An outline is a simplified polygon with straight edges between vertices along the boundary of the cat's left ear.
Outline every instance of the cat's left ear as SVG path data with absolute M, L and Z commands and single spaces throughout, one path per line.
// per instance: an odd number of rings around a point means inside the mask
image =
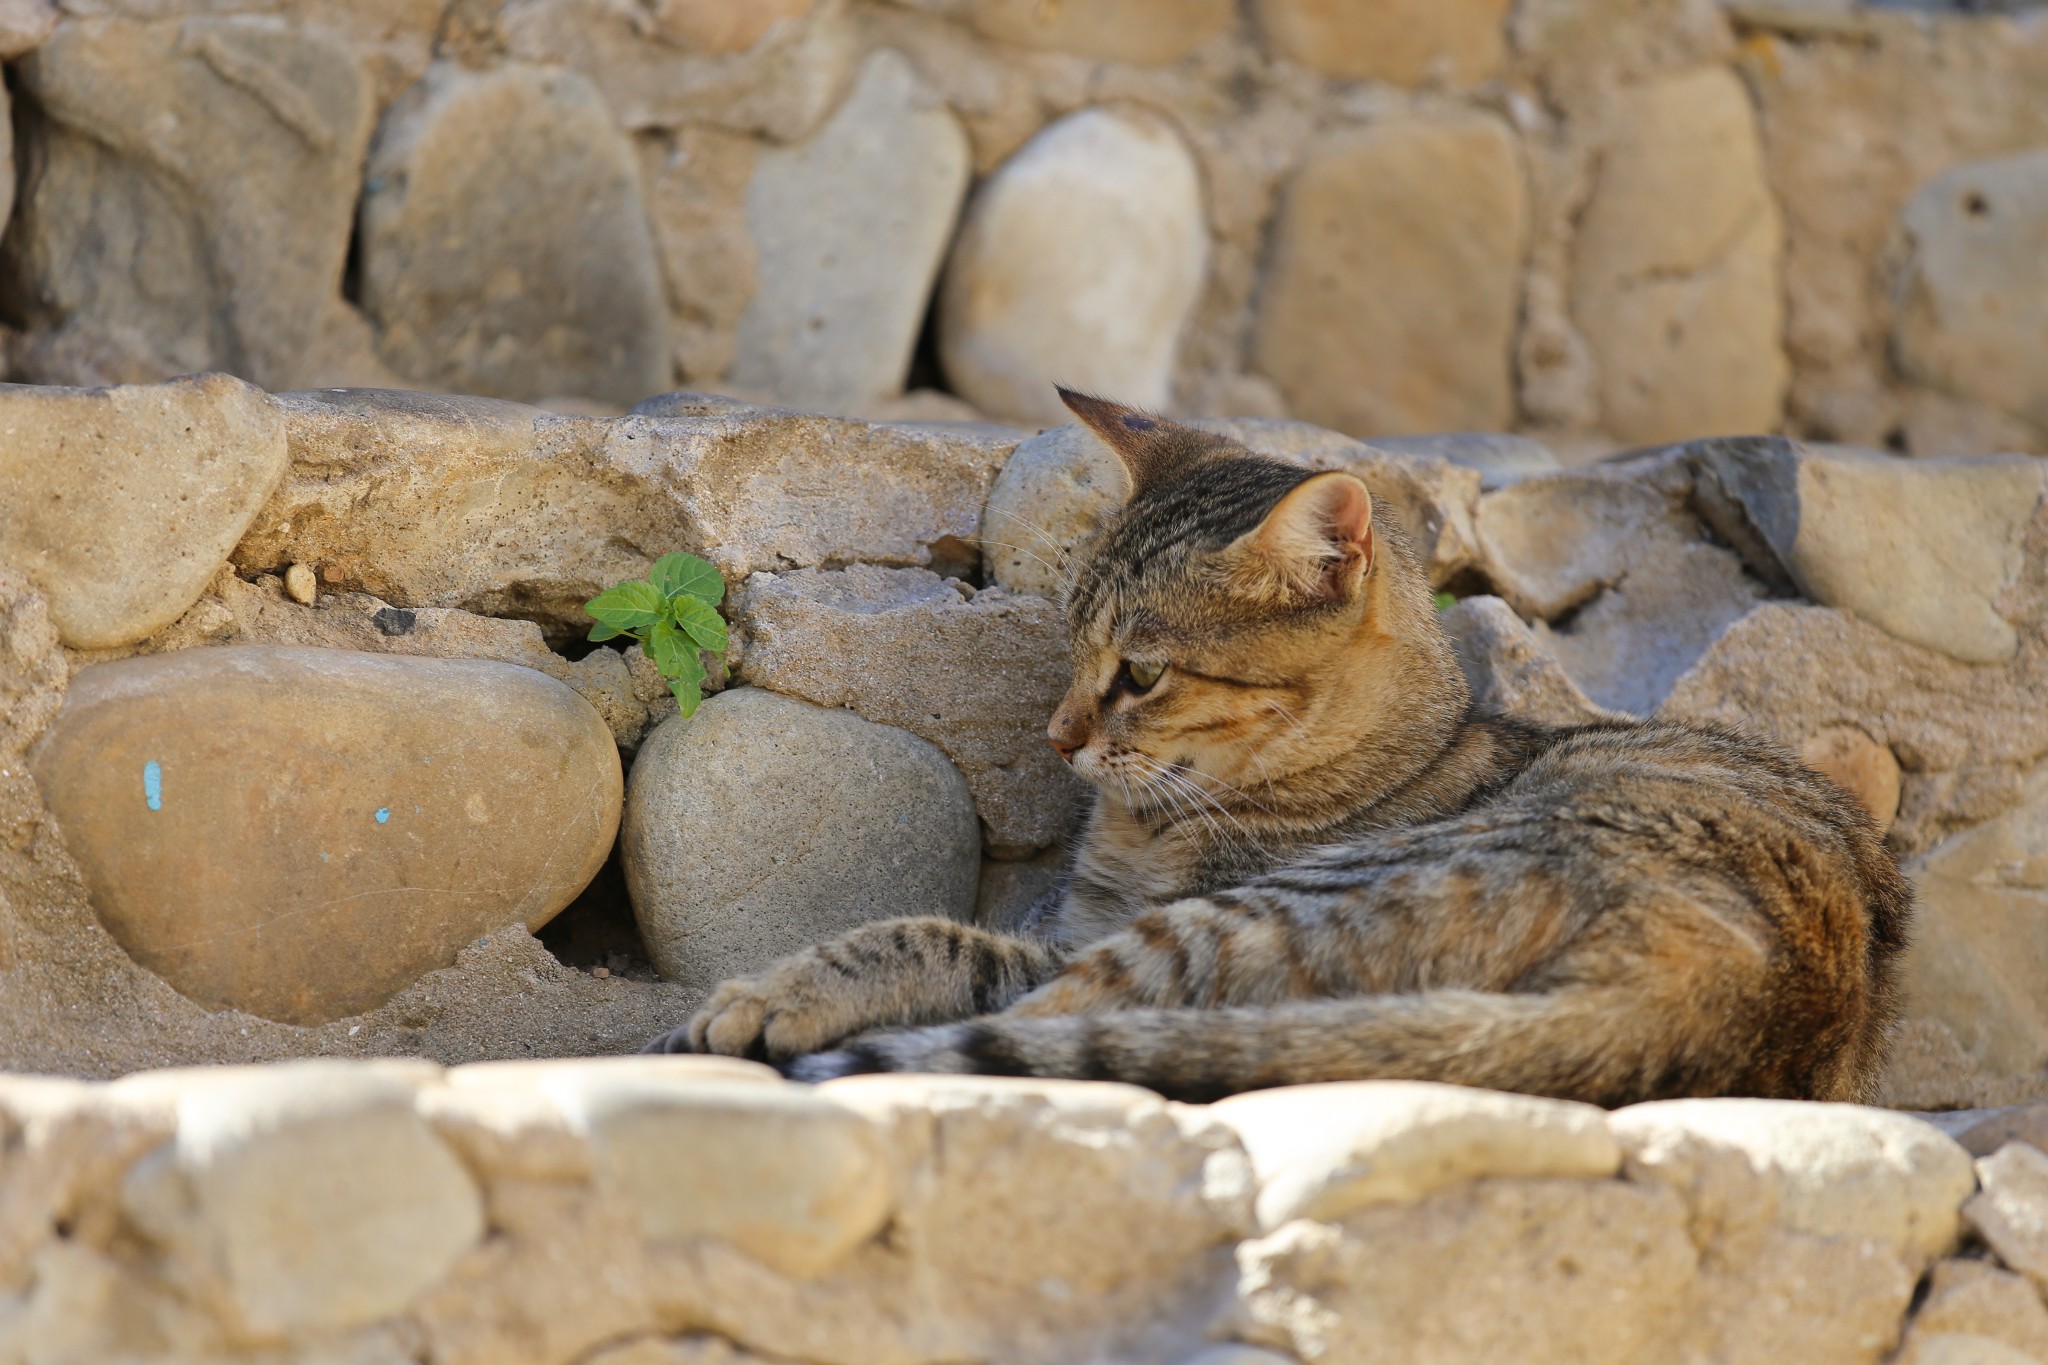
M 1337 602 L 1348 596 L 1371 568 L 1374 552 L 1371 497 L 1363 483 L 1351 474 L 1334 471 L 1313 475 L 1286 494 L 1259 525 L 1232 544 L 1229 555 L 1246 586 L 1276 595 Z

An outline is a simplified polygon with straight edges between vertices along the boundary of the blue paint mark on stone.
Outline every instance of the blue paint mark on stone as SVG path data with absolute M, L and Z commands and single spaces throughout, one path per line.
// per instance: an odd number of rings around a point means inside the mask
M 390 812 L 389 808 L 380 808 L 375 813 L 374 817 L 377 823 L 382 824 L 387 823 L 390 817 Z
M 144 765 L 143 776 L 144 793 L 148 810 L 159 812 L 162 808 L 162 777 L 160 763 L 155 760 L 150 760 Z

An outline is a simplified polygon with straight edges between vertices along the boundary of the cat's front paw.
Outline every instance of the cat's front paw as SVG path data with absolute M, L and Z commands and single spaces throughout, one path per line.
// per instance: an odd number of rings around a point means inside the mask
M 824 1050 L 866 1026 L 858 996 L 836 977 L 826 981 L 806 963 L 792 963 L 753 977 L 738 978 L 722 984 L 682 1030 L 688 1046 L 667 1049 L 727 1055 L 777 1063 Z

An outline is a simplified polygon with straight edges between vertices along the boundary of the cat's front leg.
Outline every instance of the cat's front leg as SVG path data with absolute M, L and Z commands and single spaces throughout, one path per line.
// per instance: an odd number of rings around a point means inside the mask
M 1000 935 L 942 918 L 930 917 L 877 922 L 783 959 L 760 973 L 724 982 L 688 1023 L 648 1045 L 649 1052 L 704 1052 L 779 1061 L 828 1048 L 844 1039 L 869 1030 L 946 1022 L 1002 1009 L 1056 972 L 1062 960 L 1053 948 L 1035 941 Z

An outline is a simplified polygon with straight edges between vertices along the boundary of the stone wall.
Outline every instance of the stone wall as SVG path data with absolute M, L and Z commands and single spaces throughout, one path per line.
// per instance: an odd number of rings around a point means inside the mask
M 350 1061 L 139 1074 L 108 1085 L 0 1077 L 0 1358 L 13 1362 L 445 1362 L 449 1365 L 917 1365 L 950 1361 L 1285 1365 L 1288 1361 L 1601 1363 L 1652 1360 L 2003 1365 L 2048 1357 L 2048 1163 L 2043 1110 L 1938 1128 L 1882 1109 L 1739 1100 L 1665 1102 L 1615 1111 L 1422 1083 L 1368 1082 L 1265 1092 L 1202 1108 L 1107 1084 L 877 1076 L 799 1088 L 750 1063 L 700 1057 L 462 1066 Z
M 1188 414 L 1292 416 L 1361 437 L 1463 429 L 1538 431 L 1567 458 L 1713 433 L 1776 430 L 1926 455 L 2048 450 L 2041 235 L 2048 216 L 2048 28 L 2022 6 L 1724 0 L 660 0 L 5 0 L 0 29 L 14 103 L 12 213 L 0 254 L 7 369 L 28 382 L 87 384 L 221 369 L 275 390 L 365 384 L 487 394 L 579 412 L 616 412 L 662 390 L 711 388 L 835 413 L 1060 421 L 1052 377 Z

